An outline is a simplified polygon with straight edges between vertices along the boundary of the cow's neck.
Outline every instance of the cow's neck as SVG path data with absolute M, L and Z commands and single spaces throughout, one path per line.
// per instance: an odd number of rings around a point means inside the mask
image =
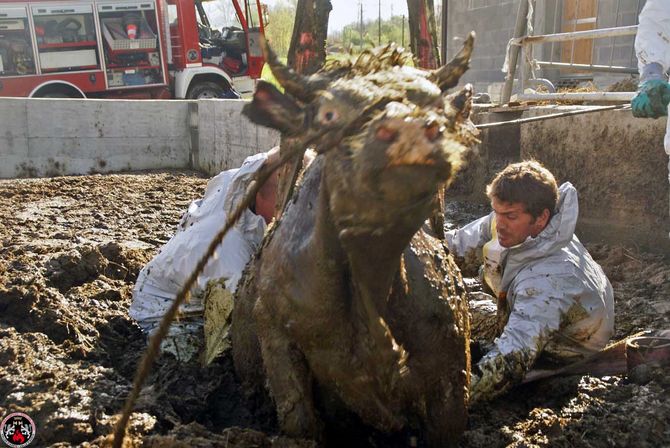
M 329 308 L 333 312 L 340 310 L 346 312 L 345 321 L 351 326 L 350 341 L 338 341 L 352 349 L 351 369 L 361 369 L 365 378 L 374 378 L 374 383 L 380 383 L 377 387 L 390 393 L 396 393 L 403 381 L 401 374 L 407 358 L 403 348 L 395 341 L 384 319 L 392 282 L 398 270 L 403 250 L 411 239 L 411 235 L 380 235 L 373 237 L 368 235 L 342 236 L 336 226 L 329 207 L 327 184 L 321 182 L 313 237 L 310 244 L 311 272 L 319 276 L 322 282 L 319 298 L 324 311 Z M 326 297 L 341 304 L 342 308 L 329 302 Z M 380 404 L 380 412 L 389 412 Z
M 313 254 L 312 260 L 327 260 L 326 266 L 332 275 L 350 279 L 354 295 L 363 295 L 373 301 L 376 309 L 381 310 L 387 299 L 394 278 L 399 268 L 402 254 L 417 229 L 392 228 L 376 235 L 368 233 L 343 233 L 337 229 L 328 204 L 328 188 L 326 182 L 321 182 L 318 201 L 312 250 Z M 330 275 L 323 269 L 318 269 L 322 274 Z

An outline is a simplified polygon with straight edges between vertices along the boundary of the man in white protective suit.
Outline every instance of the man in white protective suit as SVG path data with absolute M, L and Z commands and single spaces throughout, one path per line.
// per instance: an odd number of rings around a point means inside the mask
M 603 348 L 613 334 L 614 318 L 614 305 L 612 288 L 602 269 L 591 257 L 574 233 L 578 215 L 577 191 L 569 182 L 558 187 L 552 174 L 538 162 L 528 161 L 509 165 L 497 175 L 487 189 L 493 212 L 461 228 L 447 232 L 446 239 L 450 250 L 458 257 L 471 258 L 475 256 L 483 261 L 480 276 L 493 295 L 488 302 L 480 300 L 471 304 L 473 339 L 488 339 L 484 356 L 473 366 L 470 393 L 470 402 L 492 398 L 507 391 L 522 380 L 527 372 L 541 359 L 555 366 L 576 361 Z M 478 334 L 478 328 L 494 328 L 493 335 Z M 482 315 L 492 321 L 492 325 L 479 325 Z
M 642 118 L 658 118 L 662 116 L 668 116 L 668 109 L 670 102 L 670 88 L 667 73 L 670 68 L 670 0 L 647 0 L 639 17 L 639 25 L 635 42 L 635 48 L 638 60 L 638 65 L 640 76 L 640 82 L 637 93 L 631 102 L 633 115 Z M 666 153 L 670 156 L 670 120 L 668 120 L 664 144 Z M 670 161 L 668 167 L 668 179 L 670 183 Z M 665 194 L 669 193 L 666 185 Z
M 159 252 L 140 272 L 133 293 L 133 298 L 129 313 L 149 336 L 156 330 L 161 320 L 197 263 L 204 254 L 213 238 L 242 199 L 249 184 L 255 174 L 264 164 L 277 159 L 279 147 L 275 147 L 271 151 L 246 158 L 241 167 L 222 172 L 209 181 L 203 198 L 193 202 L 181 219 L 174 236 L 161 248 Z M 272 220 L 275 208 L 277 182 L 276 171 L 257 194 L 254 205 L 245 212 L 226 236 L 217 250 L 217 256 L 209 260 L 192 291 L 190 301 L 182 306 L 180 320 L 173 323 L 161 349 L 172 353 L 181 361 L 188 361 L 194 358 L 202 346 L 203 314 L 203 296 L 209 280 L 225 279 L 225 288 L 232 296 L 245 267 L 262 242 L 267 225 Z

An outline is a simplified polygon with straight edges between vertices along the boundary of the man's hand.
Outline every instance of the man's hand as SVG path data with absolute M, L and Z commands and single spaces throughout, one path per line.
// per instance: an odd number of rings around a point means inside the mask
M 631 101 L 632 111 L 634 116 L 640 118 L 657 118 L 667 115 L 667 109 L 670 102 L 670 84 L 662 79 L 650 79 L 640 84 L 637 94 Z
M 670 86 L 667 81 L 662 65 L 656 62 L 652 62 L 643 66 L 640 76 L 640 84 L 638 88 L 637 95 L 631 100 L 632 111 L 634 116 L 640 118 L 657 118 L 667 115 L 667 108 L 670 101 Z
M 481 399 L 480 391 L 478 387 L 481 379 L 481 376 L 476 373 L 471 372 L 470 376 L 469 397 L 468 404 L 471 405 Z

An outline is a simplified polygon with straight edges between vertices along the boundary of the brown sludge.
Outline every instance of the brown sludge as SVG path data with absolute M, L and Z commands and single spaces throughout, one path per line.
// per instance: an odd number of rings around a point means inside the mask
M 127 317 L 131 287 L 140 268 L 170 236 L 188 202 L 201 196 L 207 180 L 194 173 L 176 173 L 116 175 L 0 181 L 0 380 L 0 415 L 19 410 L 28 413 L 38 425 L 35 446 L 99 446 L 112 429 L 112 416 L 120 411 L 145 342 L 137 326 Z M 501 399 L 473 408 L 460 447 L 546 446 L 559 447 L 649 447 L 670 446 L 670 372 L 656 368 L 638 373 L 634 381 L 621 375 L 602 379 L 585 376 L 549 379 L 515 389 Z M 280 437 L 270 409 L 255 411 L 234 378 L 230 353 L 205 372 L 198 365 L 178 367 L 170 357 L 160 358 L 131 420 L 129 442 L 137 447 L 143 439 L 150 446 L 202 447 L 207 446 L 311 446 L 306 442 Z M 621 247 L 589 245 L 589 250 L 603 267 L 614 285 L 617 311 L 615 340 L 645 329 L 662 329 L 670 326 L 670 259 Z M 406 439 L 392 440 L 360 432 L 356 439 L 372 446 L 407 446 Z

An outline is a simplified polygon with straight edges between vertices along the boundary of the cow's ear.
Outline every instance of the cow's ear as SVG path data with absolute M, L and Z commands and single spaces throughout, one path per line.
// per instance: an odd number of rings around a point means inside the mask
M 288 135 L 294 135 L 298 134 L 304 130 L 304 121 L 305 113 L 303 108 L 293 99 L 289 96 L 280 92 L 276 87 L 269 83 L 264 81 L 259 81 L 254 94 L 252 102 L 244 106 L 243 113 L 252 121 L 257 124 L 276 129 L 282 133 Z

